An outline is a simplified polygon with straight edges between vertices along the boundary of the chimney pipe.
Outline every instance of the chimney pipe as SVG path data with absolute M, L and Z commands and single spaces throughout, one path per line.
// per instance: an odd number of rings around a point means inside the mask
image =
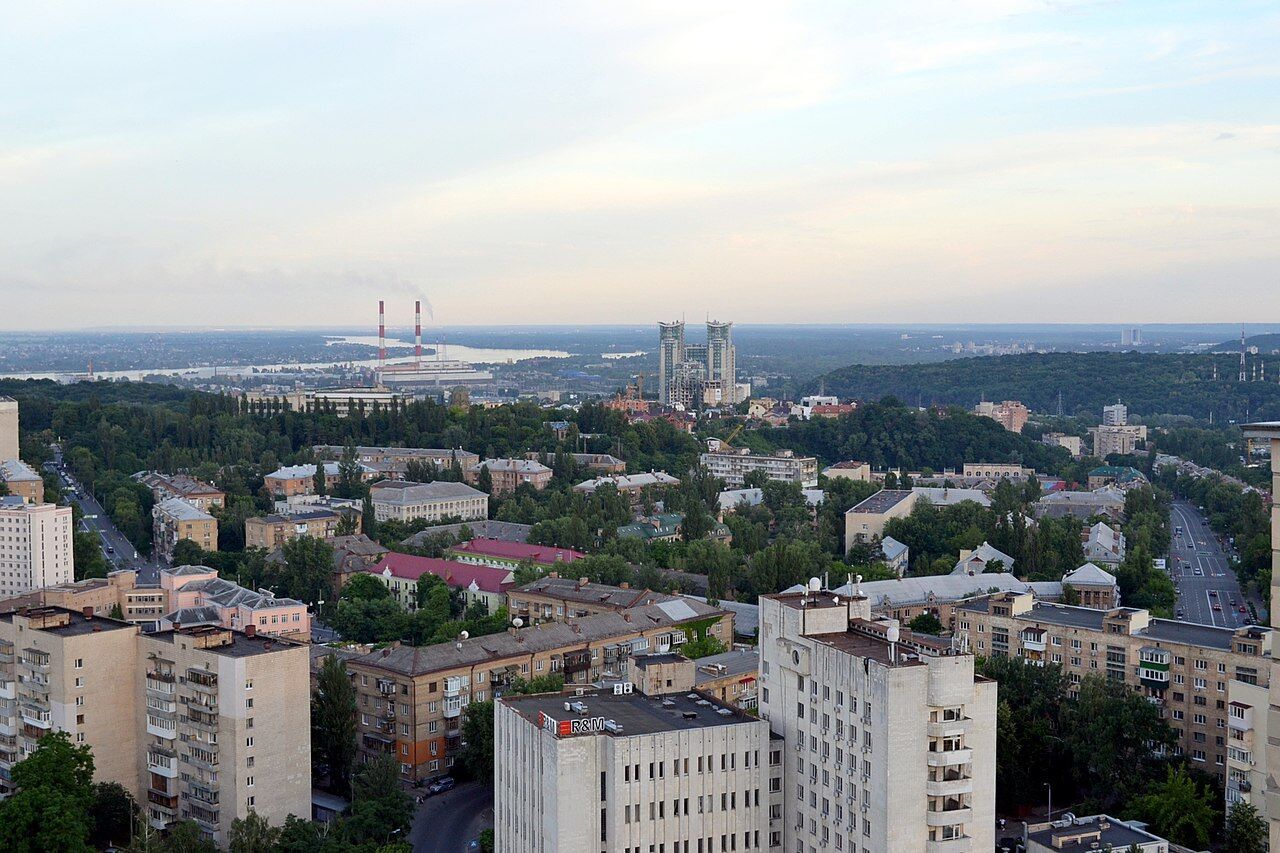
M 94 618 L 94 608 L 91 606 L 84 606 L 82 609 L 82 614 L 84 619 L 88 620 Z
M 379 380 L 381 380 L 381 373 L 385 365 L 386 356 L 385 333 L 385 324 L 384 301 L 379 299 L 379 323 L 378 327 L 379 345 Z
M 256 625 L 251 623 L 245 625 L 244 630 L 245 637 L 252 638 L 256 636 Z
M 415 303 L 415 364 L 420 366 L 422 351 L 421 322 L 421 304 L 419 299 Z

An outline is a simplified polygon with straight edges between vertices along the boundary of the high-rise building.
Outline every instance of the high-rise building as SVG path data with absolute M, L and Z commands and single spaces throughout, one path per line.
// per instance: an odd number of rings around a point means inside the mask
M 1127 425 L 1127 406 L 1120 402 L 1115 404 L 1103 406 L 1102 424 L 1108 426 L 1122 426 Z
M 15 399 L 5 396 L 0 396 L 0 460 L 19 459 L 19 405 Z
M 659 322 L 659 401 L 662 405 L 689 407 L 696 405 L 715 406 L 740 402 L 736 376 L 736 356 L 732 338 L 732 322 L 707 321 L 707 343 L 685 343 L 685 322 Z
M 694 663 L 676 654 L 636 657 L 631 680 L 600 691 L 504 697 L 495 704 L 495 732 L 495 811 L 496 849 L 505 853 L 594 853 L 599 850 L 629 853 L 663 850 L 746 851 L 782 849 L 783 743 L 771 738 L 768 723 L 695 690 Z
M 1258 708 L 1254 716 L 1259 717 L 1260 737 L 1255 737 L 1248 759 L 1249 767 L 1260 762 L 1265 769 L 1260 781 L 1265 781 L 1266 789 L 1261 798 L 1262 810 L 1269 826 L 1269 850 L 1280 850 L 1280 740 L 1274 736 L 1280 732 L 1280 661 L 1273 642 L 1271 648 L 1268 701 L 1265 707 Z M 1271 451 L 1272 495 L 1280 488 L 1280 421 L 1250 423 L 1243 427 L 1243 437 L 1248 440 L 1269 442 Z M 1276 606 L 1280 598 L 1280 507 L 1273 502 L 1271 509 L 1272 545 L 1272 568 L 1270 622 L 1273 629 L 1280 628 L 1280 612 Z M 1260 802 L 1258 795 L 1254 794 L 1254 803 Z M 1240 747 L 1233 743 L 1233 751 Z M 1272 641 L 1277 633 L 1273 630 Z
M 151 824 L 158 828 L 178 820 L 194 820 L 209 838 L 225 847 L 233 820 L 245 818 L 251 809 L 280 826 L 289 815 L 310 816 L 309 646 L 213 626 L 190 627 L 142 635 L 136 625 L 95 615 L 92 607 L 81 611 L 41 606 L 0 615 L 0 695 L 14 698 L 0 702 L 0 792 L 4 792 L 11 766 L 34 751 L 45 732 L 66 731 L 74 743 L 88 745 L 94 753 L 95 781 L 115 781 L 124 786 L 142 806 Z
M 44 587 L 70 582 L 73 578 L 73 524 L 71 507 L 46 503 L 30 504 L 21 496 L 9 495 L 0 498 L 0 597 L 18 595 Z
M 872 620 L 869 600 L 856 587 L 851 597 L 821 589 L 816 578 L 806 591 L 763 596 L 760 600 L 760 712 L 784 743 L 783 849 L 789 851 L 893 851 L 899 853 L 991 850 L 995 843 L 996 682 L 975 675 L 973 655 L 955 650 L 951 643 L 900 629 L 896 622 Z

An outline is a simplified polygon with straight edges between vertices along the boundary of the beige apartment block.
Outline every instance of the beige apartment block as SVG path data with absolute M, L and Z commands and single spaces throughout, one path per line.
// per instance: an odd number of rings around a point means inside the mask
M 213 516 L 180 498 L 171 498 L 155 505 L 152 510 L 153 518 L 153 541 L 156 555 L 167 562 L 172 562 L 175 545 L 182 540 L 192 540 L 205 551 L 217 551 L 218 533 L 217 521 Z
M 138 636 L 138 699 L 144 715 L 136 775 L 145 794 L 141 802 L 152 825 L 160 828 L 175 820 L 194 820 L 211 839 L 225 847 L 233 821 L 245 818 L 252 809 L 279 827 L 289 815 L 311 816 L 309 646 L 272 637 L 254 636 L 215 627 L 197 627 Z
M 214 507 L 224 507 L 226 494 L 216 487 L 185 474 L 165 474 L 157 472 L 149 472 L 138 477 L 139 481 L 150 489 L 155 502 L 159 503 L 172 498 L 181 498 L 199 509 L 207 511 Z
M 560 674 L 568 685 L 589 685 L 605 680 L 627 680 L 633 654 L 668 653 L 690 638 L 711 635 L 727 644 L 732 640 L 733 618 L 730 612 L 692 600 L 682 600 L 578 619 L 571 623 L 555 622 L 425 647 L 395 645 L 346 660 L 359 694 L 358 760 L 365 762 L 384 754 L 396 756 L 406 779 L 430 778 L 450 772 L 461 745 L 461 716 L 468 704 L 498 697 L 516 680 Z
M 540 491 L 550 484 L 553 474 L 552 469 L 533 459 L 493 458 L 476 462 L 464 468 L 464 476 L 466 483 L 473 486 L 478 485 L 481 469 L 488 469 L 493 488 L 491 494 L 497 495 L 510 494 L 520 485 L 527 484 Z
M 845 552 L 851 549 L 856 542 L 866 543 L 883 537 L 885 524 L 891 519 L 905 517 L 911 513 L 920 494 L 912 490 L 882 489 L 846 511 L 845 516 Z
M 1271 735 L 1266 738 L 1255 738 L 1255 743 L 1259 744 L 1259 754 L 1249 757 L 1254 761 L 1259 761 L 1264 767 L 1266 781 L 1263 812 L 1268 822 L 1270 850 L 1280 850 L 1280 736 L 1280 670 L 1276 670 L 1280 664 L 1273 650 L 1270 665 L 1269 691 L 1262 731 Z M 1242 436 L 1248 441 L 1269 443 L 1271 453 L 1272 495 L 1280 494 L 1280 449 L 1280 421 L 1247 424 L 1242 427 Z M 1272 574 L 1270 618 L 1272 628 L 1280 628 L 1280 613 L 1276 605 L 1280 600 L 1280 509 L 1273 503 L 1271 509 Z M 1262 708 L 1254 718 L 1262 717 Z
M 44 482 L 41 476 L 32 468 L 20 459 L 0 459 L 0 476 L 8 490 L 9 494 L 24 498 L 27 502 L 35 504 L 44 503 Z
M 350 508 L 329 509 L 323 508 L 308 508 L 303 506 L 292 512 L 245 519 L 245 547 L 272 550 L 291 540 L 304 536 L 327 540 L 336 538 L 345 518 L 352 534 L 360 534 L 362 525 L 361 512 Z
M 0 460 L 19 459 L 19 405 L 12 397 L 0 396 Z
M 1124 607 L 1103 610 L 1039 602 L 1029 593 L 1003 593 L 966 602 L 954 610 L 954 633 L 976 655 L 1021 658 L 1030 665 L 1059 665 L 1073 686 L 1091 675 L 1122 681 L 1156 705 L 1179 738 L 1174 753 L 1186 756 L 1199 768 L 1225 783 L 1228 752 L 1228 685 L 1233 680 L 1264 686 L 1270 682 L 1271 629 L 1251 625 L 1235 629 L 1153 618 L 1147 610 Z
M 782 832 L 778 822 L 784 800 L 781 741 L 771 740 L 768 724 L 703 694 L 687 692 L 648 696 L 620 683 L 611 690 L 505 697 L 496 703 L 494 796 L 496 849 L 504 853 L 647 853 L 651 850 L 782 850 Z
M 11 767 L 34 751 L 43 735 L 55 730 L 67 732 L 73 744 L 86 744 L 94 751 L 94 782 L 119 781 L 137 798 L 145 799 L 137 781 L 138 727 L 141 711 L 137 693 L 133 688 L 137 663 L 137 628 L 127 623 L 58 608 L 34 608 L 21 612 L 0 614 L 0 788 L 7 794 Z
M 459 519 L 465 521 L 487 519 L 489 496 L 463 483 L 440 481 L 425 483 L 387 480 L 372 484 L 370 492 L 376 520 L 381 521 L 389 520 L 408 521 L 419 519 L 434 521 Z
M 821 589 L 816 578 L 806 591 L 763 596 L 760 600 L 760 715 L 785 742 L 784 849 L 873 853 L 985 853 L 995 846 L 996 683 L 975 674 L 973 655 L 956 651 L 950 643 L 900 629 L 895 621 L 872 619 L 869 600 L 857 590 L 848 597 Z
M 51 585 L 73 581 L 73 528 L 71 507 L 52 504 L 30 504 L 23 498 L 11 495 L 0 497 L 0 597 L 19 595 Z

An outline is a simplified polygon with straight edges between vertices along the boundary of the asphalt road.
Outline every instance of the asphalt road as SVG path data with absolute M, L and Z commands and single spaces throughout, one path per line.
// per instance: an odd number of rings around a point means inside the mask
M 1171 512 L 1172 530 L 1182 527 L 1182 534 L 1173 533 L 1168 569 L 1179 590 L 1178 606 L 1185 621 L 1233 628 L 1254 622 L 1251 612 L 1239 612 L 1239 606 L 1247 604 L 1234 573 L 1231 569 L 1228 551 L 1222 545 L 1202 514 L 1192 503 L 1176 501 Z
M 483 829 L 493 827 L 493 791 L 491 786 L 471 782 L 462 784 L 451 791 L 428 798 L 419 808 L 409 838 L 414 853 L 464 853 L 473 849 L 470 845 Z
M 110 518 L 92 495 L 81 489 L 69 474 L 59 474 L 64 485 L 80 492 L 80 497 L 70 496 L 70 500 L 79 505 L 83 513 L 80 529 L 97 535 L 104 555 L 115 569 L 134 569 L 138 571 L 138 583 L 143 584 L 158 584 L 161 564 L 136 554 L 133 544 L 115 527 Z M 59 455 L 55 462 L 62 462 Z

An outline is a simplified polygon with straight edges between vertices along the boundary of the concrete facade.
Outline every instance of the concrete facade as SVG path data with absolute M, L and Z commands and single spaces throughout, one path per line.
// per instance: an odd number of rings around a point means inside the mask
M 153 542 L 156 555 L 167 562 L 171 562 L 177 542 L 184 540 L 193 541 L 205 551 L 218 551 L 218 532 L 217 521 L 213 516 L 180 498 L 171 498 L 153 506 Z
M 19 445 L 19 405 L 12 397 L 0 396 L 0 460 L 16 459 L 20 458 Z
M 798 456 L 789 450 L 780 450 L 770 454 L 754 454 L 745 448 L 725 448 L 717 443 L 700 456 L 700 464 L 706 468 L 711 475 L 723 479 L 727 488 L 741 488 L 745 485 L 744 478 L 749 472 L 762 471 L 772 481 L 800 484 L 804 488 L 816 488 L 818 484 L 818 470 L 816 457 Z
M 858 593 L 847 597 L 818 589 L 760 597 L 760 714 L 785 742 L 785 803 L 782 827 L 785 850 L 915 853 L 986 852 L 995 846 L 996 683 L 975 675 L 973 655 L 954 651 L 950 644 L 897 628 L 896 623 L 871 620 L 869 600 Z
M 73 580 L 73 528 L 71 507 L 52 504 L 31 504 L 17 496 L 0 497 L 0 597 L 19 595 L 48 586 L 67 583 Z
M 0 460 L 0 476 L 8 490 L 10 495 L 21 497 L 30 503 L 36 504 L 44 502 L 44 482 L 41 476 L 32 468 L 20 459 L 13 458 Z
M 487 519 L 489 495 L 462 483 L 439 481 L 425 484 L 402 481 L 382 481 L 371 486 L 371 497 L 377 521 L 391 520 L 408 521 L 422 518 L 432 521 L 447 519 L 476 520 Z

